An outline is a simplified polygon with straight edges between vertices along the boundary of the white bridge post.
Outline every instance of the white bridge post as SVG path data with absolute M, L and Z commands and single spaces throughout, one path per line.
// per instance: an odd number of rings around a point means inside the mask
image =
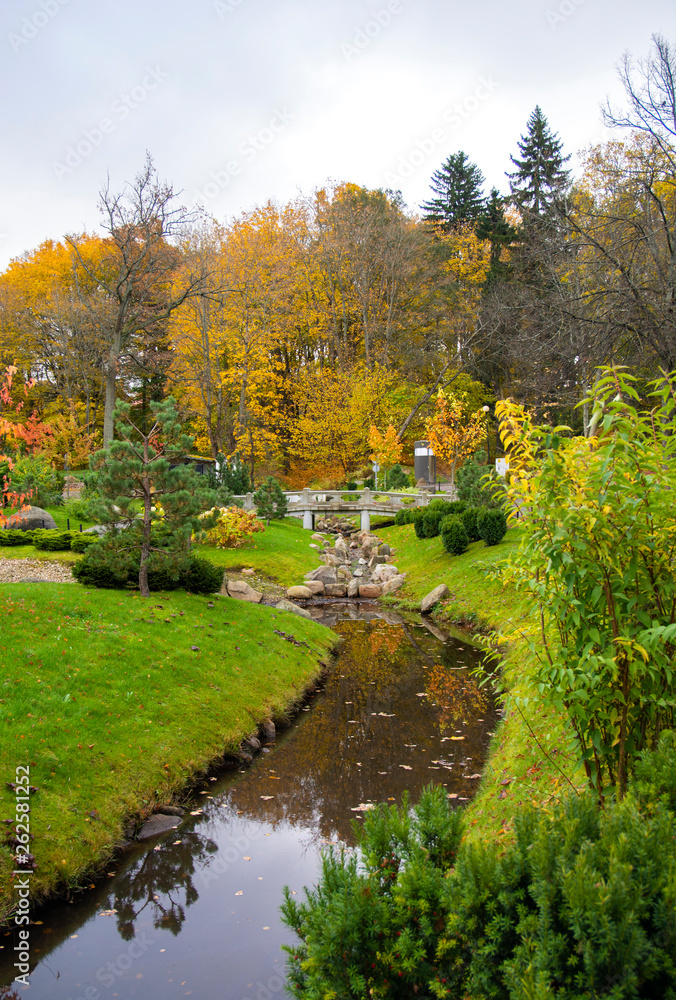
M 362 506 L 361 515 L 361 522 L 360 526 L 362 531 L 370 531 L 370 511 Z M 362 496 L 362 504 L 369 504 L 371 500 L 371 492 L 369 488 L 364 488 Z
M 305 488 L 302 492 L 301 497 L 301 502 L 308 505 L 303 510 L 303 528 L 305 529 L 314 530 L 314 517 L 313 512 L 310 508 L 310 498 L 309 489 Z

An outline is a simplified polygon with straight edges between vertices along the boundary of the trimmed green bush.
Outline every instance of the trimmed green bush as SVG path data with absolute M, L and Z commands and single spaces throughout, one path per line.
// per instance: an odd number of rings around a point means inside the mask
M 34 530 L 23 531 L 18 529 L 7 528 L 9 529 L 0 529 L 0 546 L 14 546 L 29 545 L 33 544 L 34 536 Z
M 346 485 L 345 489 L 350 492 L 355 491 L 358 489 L 357 483 L 355 481 L 351 480 Z
M 99 537 L 94 533 L 76 532 L 72 532 L 71 543 L 70 547 L 72 551 L 80 553 L 84 552 L 89 546 L 99 541 Z
M 462 520 L 459 516 L 450 515 L 443 519 L 441 526 L 441 532 L 442 542 L 446 551 L 453 555 L 460 555 L 467 550 L 469 542 L 468 535 Z
M 65 551 L 70 550 L 71 544 L 72 532 L 68 531 L 63 532 L 55 529 L 35 529 L 33 532 L 34 537 L 33 544 L 38 550 L 45 551 Z
M 500 508 L 482 508 L 477 514 L 477 528 L 479 535 L 488 547 L 499 543 L 504 536 L 507 530 L 507 521 L 504 511 Z
M 181 587 L 195 594 L 209 594 L 217 592 L 222 585 L 224 574 L 222 567 L 217 567 L 207 559 L 196 556 L 192 556 L 188 569 L 181 573 L 180 578 Z
M 409 486 L 409 478 L 407 474 L 403 472 L 400 464 L 395 464 L 385 473 L 385 489 L 388 491 L 396 491 Z
M 424 508 L 417 508 L 413 513 L 412 522 L 414 526 L 415 533 L 417 538 L 422 540 L 426 537 L 425 530 L 425 523 L 423 519 Z
M 461 515 L 461 519 L 470 542 L 478 541 L 480 537 L 477 525 L 478 508 L 474 507 L 468 507 Z
M 414 523 L 416 514 L 421 508 L 413 507 L 406 508 L 403 508 L 396 513 L 395 518 L 395 525 L 405 525 L 410 523 Z
M 76 580 L 85 586 L 106 589 L 124 589 L 138 587 L 140 554 L 136 548 L 128 550 L 123 548 L 124 540 L 121 535 L 102 540 L 99 545 L 89 545 L 82 557 L 73 567 L 72 572 Z M 184 588 L 194 593 L 213 593 L 220 589 L 223 578 L 223 571 L 205 559 L 194 555 L 189 556 L 181 567 L 168 553 L 166 557 L 157 552 L 152 554 L 149 564 L 148 581 L 150 591 L 166 591 Z

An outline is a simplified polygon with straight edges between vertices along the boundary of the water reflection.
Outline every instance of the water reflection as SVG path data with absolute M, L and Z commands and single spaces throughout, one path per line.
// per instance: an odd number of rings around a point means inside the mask
M 157 990 L 165 997 L 242 998 L 256 995 L 257 983 L 283 978 L 284 964 L 279 945 L 294 939 L 278 918 L 282 887 L 286 882 L 299 892 L 317 879 L 318 851 L 325 843 L 354 842 L 352 823 L 361 819 L 364 807 L 382 800 L 399 801 L 407 789 L 415 802 L 422 787 L 432 781 L 443 784 L 453 800 L 462 803 L 474 793 L 496 715 L 487 697 L 468 673 L 481 655 L 472 647 L 428 622 L 406 620 L 399 614 L 364 608 L 358 621 L 354 605 L 323 605 L 312 612 L 327 617 L 343 638 L 339 659 L 316 696 L 274 746 L 268 746 L 246 773 L 229 774 L 205 784 L 180 827 L 157 840 L 134 845 L 97 887 L 82 895 L 77 904 L 61 903 L 44 910 L 42 924 L 31 927 L 32 958 L 37 964 L 27 994 L 38 1000 L 77 1000 L 89 988 L 104 996 L 101 986 L 108 982 L 112 998 L 145 997 Z M 11 937 L 4 937 L 0 970 L 7 985 L 11 979 Z M 0 998 L 13 999 L 9 984 Z

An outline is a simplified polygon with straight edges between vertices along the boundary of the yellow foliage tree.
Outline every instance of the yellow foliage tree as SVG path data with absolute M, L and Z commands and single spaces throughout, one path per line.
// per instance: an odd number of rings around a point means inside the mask
M 455 473 L 462 460 L 474 452 L 485 434 L 485 415 L 481 408 L 467 418 L 462 400 L 451 393 L 440 390 L 436 399 L 435 413 L 426 421 L 426 430 L 429 441 L 437 460 L 448 465 L 452 494 L 455 488 Z
M 374 424 L 370 427 L 369 444 L 373 451 L 370 457 L 372 461 L 377 463 L 384 470 L 400 461 L 403 447 L 391 423 L 383 436 Z

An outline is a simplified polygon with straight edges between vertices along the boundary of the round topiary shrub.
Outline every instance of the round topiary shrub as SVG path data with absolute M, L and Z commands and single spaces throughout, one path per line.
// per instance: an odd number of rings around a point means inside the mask
M 478 532 L 477 523 L 478 509 L 474 507 L 469 507 L 461 514 L 461 518 L 470 542 L 475 542 L 479 540 L 480 536 Z
M 192 556 L 189 567 L 180 574 L 180 585 L 186 590 L 196 594 L 210 594 L 219 591 L 223 581 L 224 574 L 223 569 L 216 566 L 207 559 L 196 556 Z
M 423 539 L 426 537 L 425 530 L 425 524 L 423 518 L 424 509 L 419 508 L 414 512 L 412 522 L 414 525 L 415 534 L 418 539 Z
M 460 517 L 456 516 L 447 516 L 443 521 L 441 528 L 441 535 L 443 544 L 446 551 L 453 555 L 459 555 L 466 551 L 469 543 L 468 536 L 463 523 Z
M 505 534 L 507 529 L 507 523 L 504 511 L 500 508 L 486 508 L 478 510 L 477 519 L 477 528 L 479 535 L 488 546 L 497 544 L 501 541 Z

